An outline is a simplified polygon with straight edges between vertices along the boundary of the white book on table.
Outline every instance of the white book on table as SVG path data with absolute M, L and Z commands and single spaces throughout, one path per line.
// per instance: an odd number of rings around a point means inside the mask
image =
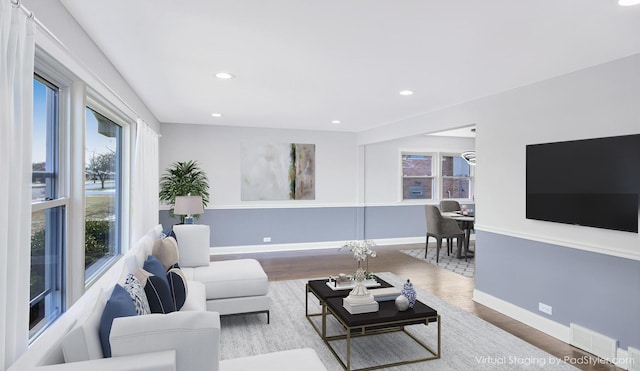
M 387 288 L 381 288 L 371 289 L 367 290 L 373 295 L 375 300 L 379 302 L 382 301 L 387 301 L 394 300 L 401 294 L 401 290 L 395 287 L 389 287 Z

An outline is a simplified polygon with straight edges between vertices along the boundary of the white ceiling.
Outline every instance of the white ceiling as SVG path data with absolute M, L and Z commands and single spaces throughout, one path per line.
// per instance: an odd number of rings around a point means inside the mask
M 135 0 L 60 0 L 115 66 L 161 122 L 346 131 L 357 132 L 395 122 L 424 113 L 550 78 L 640 52 L 640 6 L 619 7 L 616 0 L 397 0 Z M 232 72 L 237 78 L 222 81 L 213 76 L 220 71 Z M 402 96 L 397 93 L 405 88 L 416 92 L 411 96 Z M 211 117 L 212 112 L 224 114 L 221 118 Z M 342 120 L 341 124 L 332 124 L 331 120 Z

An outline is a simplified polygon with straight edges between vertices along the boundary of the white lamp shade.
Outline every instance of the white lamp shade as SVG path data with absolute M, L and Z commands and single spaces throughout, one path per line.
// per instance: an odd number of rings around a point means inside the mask
M 175 200 L 174 209 L 174 214 L 179 215 L 192 215 L 203 214 L 204 210 L 201 196 L 177 196 Z

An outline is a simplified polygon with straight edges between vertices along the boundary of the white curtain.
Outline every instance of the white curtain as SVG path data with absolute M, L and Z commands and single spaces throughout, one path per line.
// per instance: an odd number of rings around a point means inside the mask
M 0 281 L 0 368 L 5 369 L 14 362 L 16 358 L 26 350 L 28 344 L 29 308 L 31 204 L 31 169 L 33 85 L 35 38 L 35 24 L 20 9 L 15 7 L 7 0 L 0 0 L 0 270 L 2 277 Z
M 137 132 L 134 163 L 134 168 L 132 178 L 132 216 L 131 247 L 149 230 L 159 223 L 159 157 L 158 153 L 159 141 L 159 135 L 147 124 L 143 120 L 137 119 Z

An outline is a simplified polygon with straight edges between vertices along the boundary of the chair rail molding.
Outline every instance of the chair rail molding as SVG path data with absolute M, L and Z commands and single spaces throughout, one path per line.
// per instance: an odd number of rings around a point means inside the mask
M 517 231 L 489 226 L 477 223 L 473 226 L 476 230 L 486 232 L 504 235 L 524 239 L 565 247 L 607 255 L 640 261 L 640 249 L 636 252 L 625 250 L 618 248 L 599 245 L 595 245 L 587 244 L 573 240 L 557 239 L 536 235 L 524 233 Z M 638 246 L 640 246 L 640 241 L 638 241 Z M 623 234 L 627 232 L 619 232 Z M 640 239 L 640 234 L 638 238 Z

